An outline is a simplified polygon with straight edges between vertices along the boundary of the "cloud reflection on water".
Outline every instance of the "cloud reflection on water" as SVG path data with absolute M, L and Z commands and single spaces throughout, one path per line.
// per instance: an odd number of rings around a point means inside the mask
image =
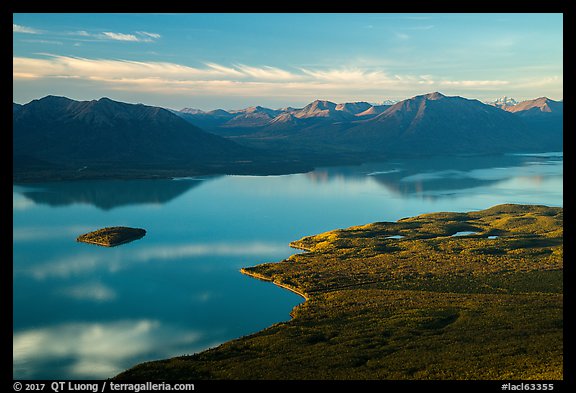
M 97 302 L 108 302 L 116 299 L 117 295 L 113 289 L 99 282 L 87 282 L 89 283 L 78 284 L 73 286 L 62 288 L 59 292 L 63 295 L 78 300 L 87 300 Z
M 103 250 L 109 252 L 78 253 L 40 263 L 35 263 L 24 266 L 14 265 L 14 273 L 29 276 L 39 280 L 56 277 L 63 278 L 88 274 L 97 270 L 105 270 L 112 273 L 128 268 L 135 264 L 152 261 L 214 256 L 221 257 L 241 257 L 245 256 L 256 257 L 271 257 L 286 252 L 287 248 L 286 244 L 263 242 L 253 242 L 249 243 L 194 243 L 170 245 L 171 244 L 142 247 L 125 252 L 119 248 Z
M 88 226 L 75 225 L 71 226 L 24 226 L 13 228 L 13 242 L 33 242 L 41 240 L 51 240 L 61 238 L 68 238 L 75 239 L 80 234 L 92 231 L 94 229 Z
M 205 334 L 201 332 L 173 325 L 161 324 L 158 320 L 140 319 L 97 323 L 91 322 L 75 322 L 14 332 L 13 341 L 13 363 L 14 379 L 27 379 L 26 370 L 33 370 L 37 371 L 43 367 L 30 367 L 30 363 L 52 365 L 49 367 L 64 367 L 58 374 L 67 374 L 69 379 L 96 378 L 106 378 L 116 374 L 153 354 L 152 357 L 167 357 L 194 352 L 207 348 L 209 344 L 201 342 Z M 56 374 L 47 370 L 48 376 Z

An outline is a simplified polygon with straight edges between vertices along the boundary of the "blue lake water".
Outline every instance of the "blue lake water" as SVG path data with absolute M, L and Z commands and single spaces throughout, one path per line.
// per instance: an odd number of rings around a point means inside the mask
M 394 221 L 404 217 L 436 211 L 466 211 L 482 209 L 501 203 L 543 204 L 563 207 L 563 153 L 543 153 L 480 157 L 411 159 L 336 168 L 321 168 L 309 173 L 280 176 L 223 176 L 168 180 L 88 181 L 13 185 L 13 374 L 16 379 L 98 379 L 110 377 L 140 362 L 193 353 L 260 330 L 275 323 L 288 320 L 291 309 L 304 300 L 292 292 L 238 273 L 241 267 L 281 260 L 296 252 L 288 247 L 290 241 L 328 230 L 379 221 Z M 144 238 L 118 247 L 108 248 L 75 242 L 78 235 L 103 227 L 118 225 L 143 228 L 148 231 Z

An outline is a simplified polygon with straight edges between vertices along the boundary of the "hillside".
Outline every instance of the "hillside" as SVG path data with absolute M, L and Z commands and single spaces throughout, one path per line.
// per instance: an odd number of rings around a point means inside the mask
M 117 102 L 106 98 L 90 101 L 76 101 L 63 97 L 49 96 L 24 105 L 13 114 L 13 132 L 14 178 L 25 179 L 36 176 L 93 177 L 105 177 L 115 175 L 124 175 L 129 177 L 148 176 L 155 174 L 165 177 L 167 170 L 178 170 L 177 174 L 234 173 L 267 171 L 264 163 L 274 169 L 275 162 L 269 155 L 251 148 L 241 146 L 229 140 L 203 131 L 163 108 Z
M 301 294 L 307 300 L 292 311 L 293 320 L 274 325 L 260 332 L 234 340 L 198 354 L 141 364 L 117 376 L 118 380 L 147 379 L 364 379 L 511 380 L 555 380 L 563 377 L 563 208 L 525 205 L 499 205 L 485 210 L 466 213 L 431 213 L 390 222 L 376 223 L 305 237 L 291 245 L 307 251 L 277 263 L 268 263 L 241 270 L 245 274 L 283 286 Z
M 220 109 L 206 112 L 189 108 L 176 112 L 157 107 L 121 103 L 106 98 L 90 101 L 76 101 L 63 97 L 49 96 L 23 105 L 13 104 L 13 148 L 14 178 L 19 181 L 51 178 L 154 177 L 187 176 L 201 174 L 274 174 L 302 172 L 317 166 L 349 164 L 387 159 L 393 157 L 559 151 L 563 151 L 563 103 L 541 98 L 502 108 L 457 96 L 451 97 L 436 92 L 417 96 L 389 105 L 373 105 L 363 102 L 337 104 L 326 100 L 316 100 L 302 108 L 271 109 L 259 106 L 230 111 Z
M 300 109 L 289 108 L 275 111 L 269 110 L 250 123 L 237 113 L 238 123 L 232 118 L 219 125 L 215 116 L 209 122 L 207 114 L 195 115 L 199 124 L 210 124 L 210 131 L 227 137 L 241 144 L 264 149 L 274 149 L 286 152 L 306 151 L 332 155 L 349 154 L 365 159 L 382 159 L 390 156 L 464 154 L 478 154 L 529 151 L 562 151 L 562 117 L 545 115 L 561 113 L 562 103 L 546 99 L 544 105 L 539 98 L 530 106 L 526 103 L 511 106 L 499 107 L 456 96 L 451 97 L 435 92 L 404 100 L 392 105 L 373 105 L 363 102 L 337 104 L 326 100 L 316 100 Z M 536 110 L 546 116 L 531 116 Z M 194 123 L 194 118 L 187 116 L 188 120 Z
M 494 107 L 483 104 L 476 100 L 470 100 L 460 97 L 448 97 L 436 92 L 415 97 L 399 102 L 371 120 L 351 127 L 339 138 L 347 143 L 363 149 L 383 151 L 396 154 L 463 153 L 478 153 L 528 150 L 538 146 L 526 137 L 523 124 L 511 114 Z
M 524 116 L 545 116 L 550 115 L 563 116 L 563 103 L 560 101 L 555 101 L 545 97 L 541 97 L 533 100 L 523 101 L 515 105 L 506 107 L 504 110 Z

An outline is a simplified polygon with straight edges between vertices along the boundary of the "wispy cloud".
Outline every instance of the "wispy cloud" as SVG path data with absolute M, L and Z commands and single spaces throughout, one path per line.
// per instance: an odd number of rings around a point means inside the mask
M 256 67 L 244 65 L 239 65 L 235 66 L 240 70 L 240 72 L 251 77 L 262 80 L 273 80 L 277 81 L 290 80 L 299 80 L 303 77 L 301 75 L 297 75 L 291 72 L 274 67 L 266 66 L 260 67 Z
M 63 45 L 63 42 L 54 40 L 33 39 L 32 39 L 24 39 L 23 42 L 34 43 L 48 44 L 55 45 Z
M 143 36 L 147 36 L 154 39 L 160 39 L 161 37 L 161 35 L 157 33 L 153 33 L 142 31 L 138 32 L 137 33 Z
M 422 25 L 416 26 L 406 27 L 406 30 L 416 30 L 414 31 L 421 30 L 430 30 L 435 28 L 435 25 L 427 24 L 429 25 Z
M 438 82 L 440 85 L 453 86 L 478 87 L 485 86 L 498 86 L 507 85 L 511 83 L 509 81 L 499 80 L 462 80 L 452 81 L 449 80 L 445 81 L 440 81 Z
M 381 67 L 368 66 L 364 67 L 327 68 L 316 67 L 298 68 L 281 68 L 264 65 L 259 66 L 242 64 L 225 65 L 207 61 L 204 66 L 194 67 L 181 64 L 165 62 L 150 62 L 115 59 L 94 59 L 44 54 L 45 58 L 13 57 L 13 77 L 15 81 L 29 79 L 56 79 L 83 80 L 101 84 L 108 89 L 123 91 L 153 92 L 157 94 L 220 95 L 241 95 L 255 97 L 274 95 L 279 96 L 313 96 L 335 94 L 354 94 L 368 97 L 394 92 L 422 92 L 422 86 L 426 86 L 426 91 L 455 88 L 463 90 L 476 88 L 489 89 L 511 84 L 509 80 L 478 80 L 453 78 L 448 75 L 391 74 Z
M 139 40 L 135 35 L 131 34 L 118 33 L 110 32 L 103 32 L 102 34 L 106 37 L 112 39 L 112 40 L 123 41 L 137 41 Z
M 393 33 L 395 37 L 401 40 L 407 40 L 411 38 L 408 34 L 401 32 L 398 31 Z
M 240 77 L 244 75 L 239 71 L 233 68 L 229 67 L 228 67 L 214 63 L 205 63 L 205 65 L 209 67 L 211 69 L 216 71 L 224 76 Z
M 34 34 L 40 34 L 43 32 L 34 28 L 20 25 L 16 24 L 13 24 L 13 32 L 15 33 Z
M 95 32 L 90 32 L 85 30 L 67 31 L 54 31 L 40 30 L 32 27 L 15 24 L 13 24 L 13 33 L 36 34 L 41 34 L 53 37 L 80 37 L 85 39 L 104 40 L 131 42 L 144 42 L 148 43 L 157 41 L 161 38 L 161 34 L 144 31 L 139 31 L 128 33 L 107 31 Z
M 119 41 L 142 42 L 153 42 L 161 37 L 161 35 L 156 33 L 144 32 L 136 32 L 133 34 L 120 33 L 112 32 L 104 32 L 101 34 L 93 34 L 94 37 L 102 38 L 103 37 L 112 40 Z
M 345 82 L 352 83 L 364 82 L 373 81 L 371 82 L 380 81 L 380 82 L 390 80 L 385 73 L 381 71 L 369 71 L 356 68 L 331 69 L 325 70 L 311 70 L 302 68 L 301 71 L 319 81 Z
M 69 32 L 65 34 L 72 35 L 87 37 L 92 35 L 86 31 L 82 30 L 79 31 Z

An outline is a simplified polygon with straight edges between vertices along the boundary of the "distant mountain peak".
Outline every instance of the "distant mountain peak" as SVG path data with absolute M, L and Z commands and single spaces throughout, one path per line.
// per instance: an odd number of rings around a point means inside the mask
M 335 108 L 335 110 L 340 111 L 346 112 L 351 114 L 354 115 L 365 111 L 372 107 L 372 105 L 367 102 L 361 101 L 359 102 L 354 102 L 342 103 L 338 104 Z
M 205 113 L 204 111 L 199 109 L 191 108 L 186 107 L 186 108 L 181 109 L 179 112 L 183 113 L 192 114 L 201 114 Z
M 513 98 L 506 96 L 504 96 L 492 101 L 485 102 L 486 104 L 498 107 L 502 109 L 513 106 L 517 105 L 519 102 Z
M 507 111 L 520 114 L 527 115 L 536 115 L 550 113 L 561 115 L 563 112 L 563 103 L 559 101 L 555 101 L 550 99 L 546 97 L 540 97 L 535 99 L 523 101 L 513 106 L 504 108 Z
M 425 95 L 423 97 L 429 100 L 436 100 L 441 99 L 447 97 L 439 92 L 433 92 Z
M 247 108 L 243 110 L 246 113 L 261 113 L 259 112 L 267 113 L 271 111 L 271 109 L 265 108 L 261 106 L 257 105 L 258 106 L 252 106 Z
M 317 99 L 300 110 L 296 111 L 295 116 L 299 118 L 318 117 L 330 117 L 333 112 L 335 112 L 336 104 L 330 101 Z
M 337 104 L 327 100 L 321 100 L 317 99 L 310 104 L 308 105 L 312 108 L 321 110 L 334 109 L 336 108 Z
M 69 98 L 62 96 L 50 95 L 48 95 L 44 97 L 39 99 L 33 100 L 37 102 L 48 103 L 54 103 L 73 102 L 73 100 Z
M 164 108 L 119 102 L 106 98 L 88 101 L 76 101 L 63 97 L 48 96 L 25 105 L 13 114 L 13 148 L 14 156 L 27 157 L 15 171 L 28 171 L 35 162 L 45 162 L 55 168 L 66 170 L 75 167 L 110 165 L 120 171 L 126 168 L 141 168 L 141 165 L 160 168 L 185 168 L 205 162 L 229 162 L 252 155 L 251 151 L 233 142 L 201 130 Z

